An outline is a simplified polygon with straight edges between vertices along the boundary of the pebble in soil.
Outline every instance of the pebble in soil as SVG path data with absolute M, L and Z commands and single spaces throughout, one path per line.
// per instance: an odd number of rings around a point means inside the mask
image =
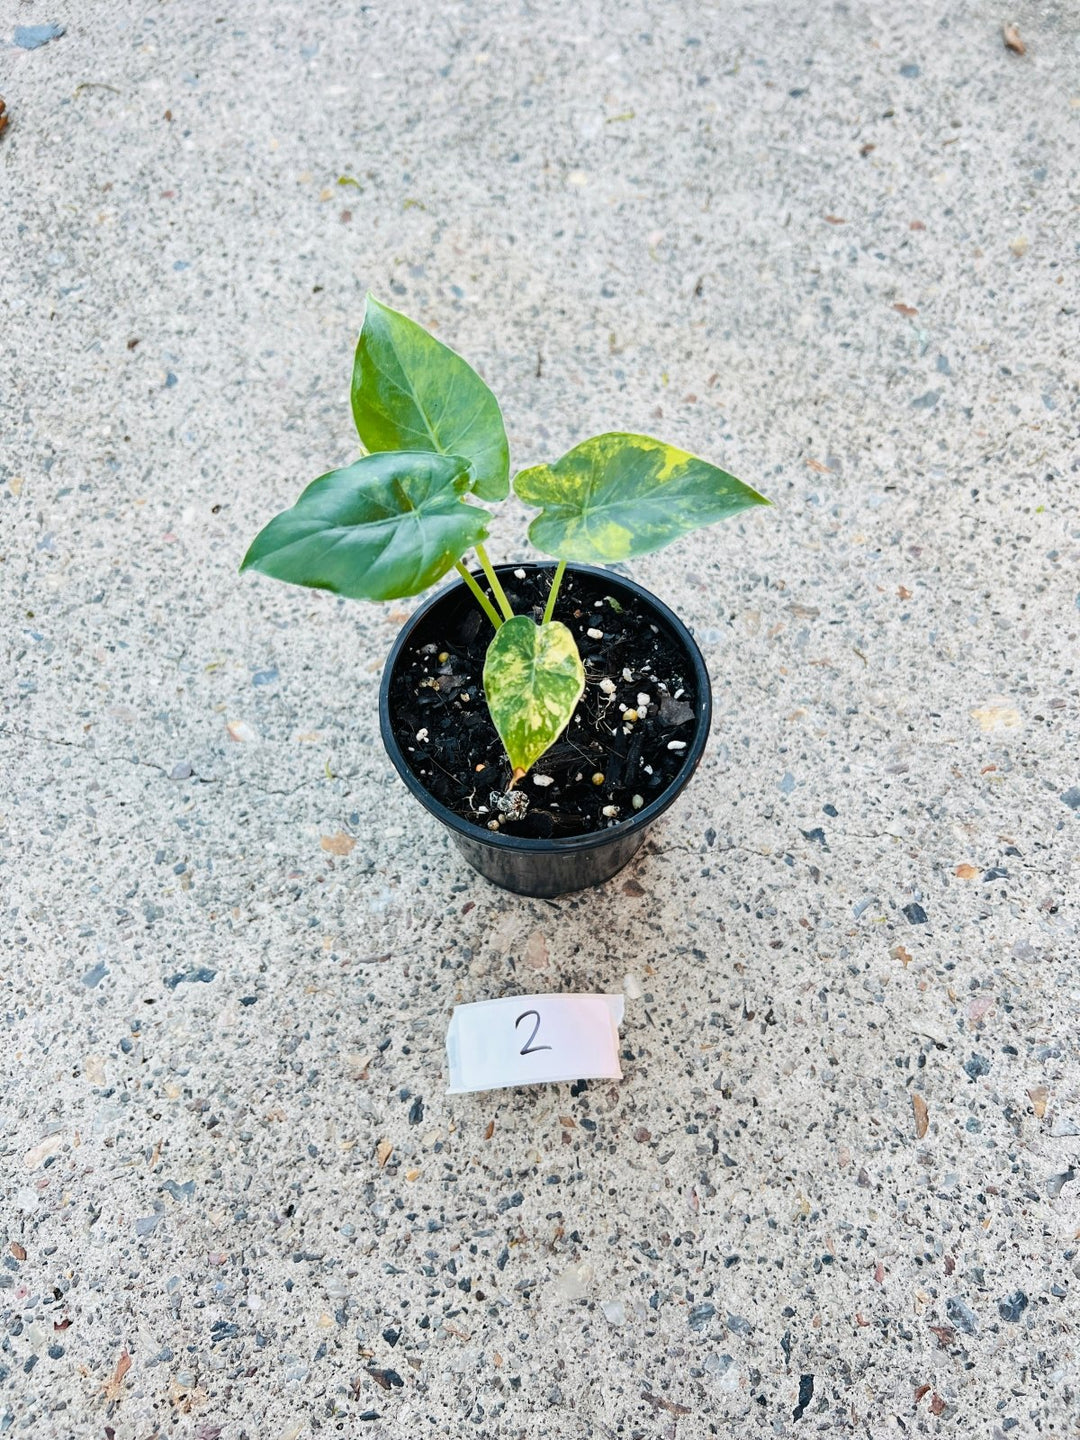
M 496 817 L 503 833 L 529 838 L 568 837 L 620 824 L 659 797 L 678 776 L 690 745 L 698 701 L 692 664 L 681 644 L 648 606 L 630 596 L 615 597 L 602 578 L 567 574 L 553 616 L 568 626 L 576 638 L 586 674 L 586 690 L 566 730 L 520 784 L 529 808 L 510 813 L 493 798 L 506 793 L 512 776 L 507 757 L 488 713 L 482 685 L 483 665 L 492 630 L 476 603 L 466 596 L 449 614 L 443 610 L 418 630 L 397 666 L 389 694 L 395 735 L 416 776 L 435 798 L 462 817 L 488 829 Z M 541 569 L 502 579 L 514 612 L 541 619 L 552 572 Z

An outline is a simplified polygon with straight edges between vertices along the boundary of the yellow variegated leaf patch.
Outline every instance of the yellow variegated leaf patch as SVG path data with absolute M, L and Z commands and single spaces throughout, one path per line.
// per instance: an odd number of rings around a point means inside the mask
M 585 674 L 573 635 L 565 625 L 557 621 L 538 625 L 528 616 L 520 615 L 505 622 L 498 630 L 487 651 L 483 679 L 489 712 L 510 759 L 515 780 L 523 776 L 553 743 L 567 725 L 584 690 Z
M 542 507 L 530 526 L 529 537 L 536 548 L 561 560 L 607 564 L 657 550 L 691 531 L 769 501 L 734 476 L 689 453 L 648 436 L 610 432 L 584 441 L 551 465 L 540 465 L 519 473 L 514 482 L 515 493 L 527 504 Z

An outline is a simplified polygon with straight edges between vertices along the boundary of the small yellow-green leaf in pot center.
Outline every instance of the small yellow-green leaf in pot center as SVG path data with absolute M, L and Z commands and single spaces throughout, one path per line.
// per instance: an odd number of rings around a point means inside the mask
M 514 780 L 520 779 L 555 741 L 567 725 L 584 690 L 585 674 L 573 635 L 565 625 L 556 621 L 538 626 L 529 616 L 518 615 L 502 624 L 486 653 L 483 680 L 488 709 L 511 762 Z

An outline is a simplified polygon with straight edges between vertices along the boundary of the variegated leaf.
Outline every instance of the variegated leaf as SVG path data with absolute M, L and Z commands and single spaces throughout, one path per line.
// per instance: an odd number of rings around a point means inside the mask
M 520 472 L 514 482 L 515 493 L 527 504 L 543 507 L 528 529 L 531 541 L 539 550 L 563 560 L 608 564 L 659 549 L 691 531 L 733 515 L 749 507 L 771 503 L 730 474 L 682 450 L 644 435 L 609 433 L 584 441 L 552 465 L 542 465 Z
M 489 712 L 506 749 L 516 779 L 522 777 L 559 736 L 568 723 L 583 692 L 585 681 L 584 671 L 572 632 L 559 621 L 538 625 L 528 616 L 518 615 L 502 624 L 487 650 L 483 679 Z

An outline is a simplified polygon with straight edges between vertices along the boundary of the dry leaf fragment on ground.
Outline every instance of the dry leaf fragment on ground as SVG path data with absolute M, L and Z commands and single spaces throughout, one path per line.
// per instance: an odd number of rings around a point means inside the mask
M 967 863 L 963 863 L 956 866 L 954 873 L 957 877 L 966 880 L 974 879 L 978 876 L 979 872 L 977 867 Z
M 928 1127 L 928 1110 L 925 1100 L 916 1092 L 912 1092 L 911 1099 L 914 1118 L 916 1137 L 920 1139 L 925 1137 Z
M 1027 1093 L 1031 1102 L 1036 1118 L 1042 1119 L 1045 1115 L 1048 1099 L 1048 1088 L 1044 1086 L 1038 1086 L 1029 1089 Z
M 9 123 L 9 115 L 7 114 L 5 102 L 0 96 L 0 135 L 2 135 Z
M 1007 23 L 1003 26 L 1002 33 L 1003 41 L 1006 48 L 1019 55 L 1024 55 L 1027 47 L 1021 37 L 1018 27 L 1012 23 Z
M 393 1150 L 393 1146 L 391 1142 L 384 1140 L 379 1142 L 376 1151 L 376 1156 L 379 1167 L 384 1168 Z
M 900 314 L 906 317 L 913 317 L 918 315 L 918 310 L 906 304 L 897 302 L 893 304 L 893 309 Z
M 356 847 L 356 839 L 340 831 L 333 835 L 325 835 L 321 837 L 320 844 L 323 851 L 338 856 L 347 856 Z
M 676 1416 L 687 1415 L 692 1413 L 690 1408 L 647 1391 L 642 1393 L 641 1398 L 657 1409 L 662 1409 Z
M 901 944 L 897 943 L 891 949 L 890 953 L 893 958 L 901 961 L 905 968 L 912 962 L 912 954 Z
M 20 1261 L 25 1261 L 27 1253 L 24 1247 L 17 1241 L 10 1242 L 10 1249 L 13 1256 Z
M 125 1349 L 119 1358 L 112 1378 L 102 1388 L 103 1393 L 108 1401 L 115 1401 L 120 1395 L 124 1379 L 131 1367 L 132 1362 L 129 1354 Z

